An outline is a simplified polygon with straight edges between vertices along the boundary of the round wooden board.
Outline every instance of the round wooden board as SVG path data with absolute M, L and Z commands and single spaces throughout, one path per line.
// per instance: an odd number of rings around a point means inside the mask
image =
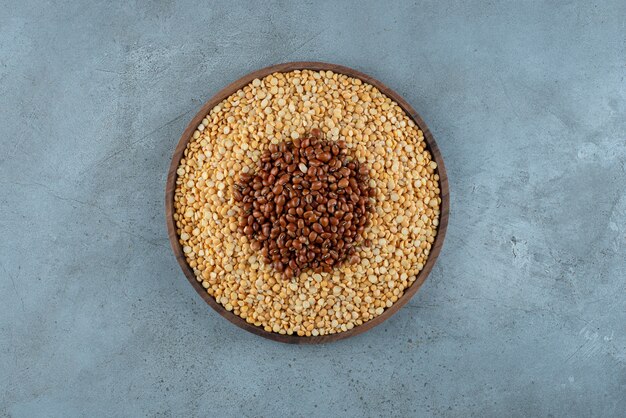
M 237 326 L 255 334 L 276 341 L 295 344 L 314 344 L 334 341 L 360 334 L 382 323 L 394 314 L 412 298 L 424 282 L 431 271 L 440 253 L 445 237 L 449 215 L 449 185 L 443 159 L 436 143 L 426 124 L 413 108 L 397 93 L 379 81 L 365 74 L 344 66 L 320 62 L 290 62 L 271 66 L 253 72 L 228 85 L 209 100 L 204 105 L 190 122 L 182 135 L 174 152 L 166 182 L 165 205 L 167 230 L 173 251 L 185 275 L 198 294 L 214 309 L 221 315 Z M 248 323 L 242 318 L 228 311 L 211 296 L 207 292 L 197 280 L 191 268 L 188 264 L 180 244 L 173 215 L 175 211 L 174 206 L 174 196 L 177 176 L 176 172 L 187 145 L 197 127 L 214 106 L 256 78 L 260 79 L 272 73 L 306 69 L 311 70 L 327 70 L 357 78 L 374 86 L 395 102 L 410 116 L 423 132 L 425 141 L 436 163 L 439 176 L 442 203 L 437 235 L 424 268 L 418 275 L 415 281 L 394 304 L 380 315 L 369 321 L 348 331 L 322 336 L 301 337 L 294 335 L 284 335 L 266 331 L 262 328 Z

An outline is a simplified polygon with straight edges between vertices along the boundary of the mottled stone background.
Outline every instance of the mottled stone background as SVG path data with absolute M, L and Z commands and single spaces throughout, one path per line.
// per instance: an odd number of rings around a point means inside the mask
M 0 10 L 0 394 L 0 416 L 213 416 L 217 417 L 290 416 L 615 416 L 626 416 L 626 6 L 624 0 L 576 1 L 443 2 L 439 1 L 178 2 L 4 1 Z M 391 320 L 363 335 L 326 346 L 289 346 L 267 341 L 236 328 L 209 309 L 188 284 L 170 251 L 164 223 L 164 184 L 170 156 L 186 124 L 202 103 L 226 84 L 257 68 L 292 60 L 321 60 L 350 66 L 374 76 L 402 94 L 425 119 L 441 147 L 450 177 L 451 215 L 446 243 L 435 269 L 417 296 Z

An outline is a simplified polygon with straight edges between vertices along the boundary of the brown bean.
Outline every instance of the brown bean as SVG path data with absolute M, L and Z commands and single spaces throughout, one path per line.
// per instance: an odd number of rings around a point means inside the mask
M 291 176 L 289 173 L 283 175 L 279 178 L 278 179 L 276 183 L 280 185 L 284 185 L 285 184 L 290 180 Z
M 283 191 L 283 185 L 281 184 L 276 184 L 272 190 L 272 193 L 276 196 L 280 195 Z
M 291 269 L 295 271 L 296 270 L 298 269 L 298 264 L 296 260 L 295 259 L 291 259 L 288 264 Z
M 351 171 L 350 169 L 346 167 L 342 167 L 338 172 L 342 177 L 349 177 L 350 173 L 351 175 Z
M 285 267 L 284 274 L 285 278 L 290 279 L 293 277 L 293 271 L 291 267 L 287 267 L 286 269 Z
M 254 178 L 254 175 L 250 173 L 241 173 L 239 177 L 241 183 L 247 183 Z
M 277 247 L 279 248 L 283 248 L 285 244 L 286 239 L 286 235 L 285 233 L 281 233 L 277 239 L 276 242 Z
M 318 159 L 322 162 L 327 162 L 332 158 L 332 154 L 328 152 L 322 152 L 322 153 L 317 155 L 317 159 Z

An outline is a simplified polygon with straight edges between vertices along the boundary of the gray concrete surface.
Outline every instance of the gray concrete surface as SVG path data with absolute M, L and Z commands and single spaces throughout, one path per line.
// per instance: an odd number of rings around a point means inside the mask
M 291 416 L 401 417 L 414 416 L 492 416 L 617 417 L 626 415 L 626 47 L 626 2 L 610 1 L 411 2 L 231 2 L 157 1 L 153 2 L 3 1 L 0 13 L 0 417 L 165 416 L 264 417 Z M 295 347 L 267 341 L 232 326 L 207 307 L 188 284 L 171 254 L 164 225 L 163 191 L 170 155 L 183 129 L 200 104 L 226 84 L 252 70 L 275 63 L 296 60 L 322 60 L 351 66 L 377 77 L 403 95 L 423 115 L 441 146 L 449 172 L 452 197 L 448 238 L 436 268 L 418 295 L 390 321 L 361 336 L 327 346 Z

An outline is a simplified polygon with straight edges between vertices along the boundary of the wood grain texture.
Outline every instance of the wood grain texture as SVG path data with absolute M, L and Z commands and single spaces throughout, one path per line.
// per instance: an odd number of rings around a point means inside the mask
M 314 344 L 335 341 L 360 334 L 382 323 L 394 314 L 414 296 L 429 275 L 440 253 L 445 238 L 449 214 L 449 187 L 444 162 L 439 149 L 431 133 L 423 120 L 417 113 L 401 96 L 379 81 L 365 74 L 344 66 L 320 62 L 292 62 L 270 66 L 253 72 L 227 86 L 206 102 L 185 129 L 174 152 L 166 182 L 165 204 L 166 222 L 168 234 L 173 251 L 185 275 L 198 294 L 214 309 L 225 318 L 237 326 L 260 336 L 276 341 L 295 344 Z M 376 87 L 383 93 L 397 103 L 415 122 L 423 132 L 425 141 L 437 165 L 442 201 L 438 232 L 426 263 L 414 282 L 394 304 L 380 315 L 369 321 L 348 331 L 334 334 L 314 337 L 304 337 L 284 335 L 266 331 L 262 328 L 248 323 L 242 318 L 228 311 L 211 296 L 206 291 L 197 280 L 184 255 L 176 229 L 174 218 L 174 197 L 177 176 L 176 172 L 187 145 L 198 125 L 214 106 L 256 78 L 260 79 L 274 72 L 287 72 L 304 69 L 315 70 L 329 70 L 359 79 Z

